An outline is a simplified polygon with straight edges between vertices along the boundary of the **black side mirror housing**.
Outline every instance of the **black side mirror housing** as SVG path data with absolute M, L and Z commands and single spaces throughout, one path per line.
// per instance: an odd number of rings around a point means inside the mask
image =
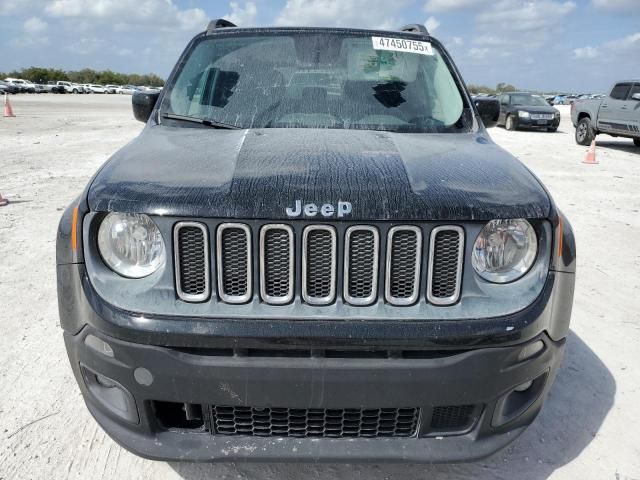
M 473 98 L 473 100 L 479 115 L 486 129 L 487 128 L 495 127 L 497 124 L 500 111 L 500 103 L 498 99 L 494 98 L 480 97 Z
M 159 97 L 160 93 L 159 91 L 147 92 L 137 91 L 132 94 L 132 105 L 134 117 L 138 120 L 145 123 L 148 121 Z

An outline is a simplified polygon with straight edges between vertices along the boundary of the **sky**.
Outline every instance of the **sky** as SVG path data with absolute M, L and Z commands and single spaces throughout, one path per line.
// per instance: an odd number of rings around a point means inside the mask
M 190 37 L 205 29 L 209 19 L 224 17 L 241 26 L 299 25 L 394 29 L 408 23 L 422 23 L 449 51 L 467 83 L 495 86 L 499 82 L 506 82 L 524 89 L 575 92 L 605 92 L 616 79 L 640 78 L 640 0 L 255 0 L 0 0 L 0 72 L 32 66 L 54 67 L 69 70 L 85 68 L 106 69 L 129 73 L 156 73 L 166 78 Z

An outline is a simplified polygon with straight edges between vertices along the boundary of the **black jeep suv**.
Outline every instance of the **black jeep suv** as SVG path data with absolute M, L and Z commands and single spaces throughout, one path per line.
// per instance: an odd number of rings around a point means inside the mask
M 483 124 L 496 124 L 498 107 L 494 99 L 473 103 L 457 70 L 443 46 L 422 28 L 409 26 L 400 31 L 306 28 L 239 28 L 220 20 L 190 41 L 162 92 L 139 92 L 133 95 L 134 114 L 147 123 L 142 134 L 107 161 L 60 221 L 57 245 L 58 298 L 64 338 L 71 365 L 89 410 L 106 432 L 124 447 L 144 457 L 170 460 L 389 461 L 425 462 L 470 460 L 488 456 L 513 440 L 535 419 L 559 369 L 569 325 L 575 274 L 575 245 L 571 228 L 537 178 L 515 158 L 491 142 Z

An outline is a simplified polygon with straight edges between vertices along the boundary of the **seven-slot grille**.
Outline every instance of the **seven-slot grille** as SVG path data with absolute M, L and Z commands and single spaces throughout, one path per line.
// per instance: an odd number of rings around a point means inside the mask
M 259 408 L 244 406 L 211 406 L 211 415 L 214 434 L 277 437 L 328 437 L 332 438 L 355 437 L 410 437 L 416 434 L 419 416 L 419 408 L 343 409 L 327 409 Z
M 346 303 L 359 306 L 370 305 L 377 301 L 380 279 L 385 301 L 393 305 L 406 306 L 415 304 L 426 286 L 421 283 L 423 264 L 427 271 L 426 292 L 427 301 L 435 305 L 452 305 L 460 299 L 464 250 L 464 229 L 456 226 L 434 227 L 429 233 L 427 258 L 423 259 L 423 239 L 422 228 L 415 226 L 394 226 L 384 233 L 382 246 L 378 227 L 362 225 L 352 226 L 343 231 L 344 239 L 340 239 L 336 227 L 325 225 L 309 225 L 296 232 L 293 226 L 282 224 L 266 224 L 255 230 L 260 242 L 256 254 L 256 286 L 264 303 L 279 305 L 290 303 L 298 295 L 309 305 L 328 305 L 336 300 L 339 268 L 342 276 L 341 293 Z M 205 301 L 211 293 L 209 282 L 209 252 L 216 252 L 217 294 L 224 303 L 247 303 L 253 298 L 253 261 L 254 249 L 251 228 L 245 223 L 222 223 L 215 228 L 215 245 L 209 246 L 206 224 L 194 222 L 179 222 L 174 229 L 174 249 L 177 291 L 180 299 L 187 301 Z M 296 287 L 296 277 L 302 285 Z

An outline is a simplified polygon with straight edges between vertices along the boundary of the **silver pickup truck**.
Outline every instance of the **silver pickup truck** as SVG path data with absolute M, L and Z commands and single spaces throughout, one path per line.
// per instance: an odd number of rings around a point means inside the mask
M 599 133 L 605 133 L 617 137 L 632 138 L 636 146 L 640 147 L 640 80 L 620 81 L 613 86 L 609 95 L 601 99 L 582 100 L 573 103 L 571 109 L 571 116 L 573 124 L 576 128 L 575 138 L 577 143 L 581 145 L 589 145 Z

